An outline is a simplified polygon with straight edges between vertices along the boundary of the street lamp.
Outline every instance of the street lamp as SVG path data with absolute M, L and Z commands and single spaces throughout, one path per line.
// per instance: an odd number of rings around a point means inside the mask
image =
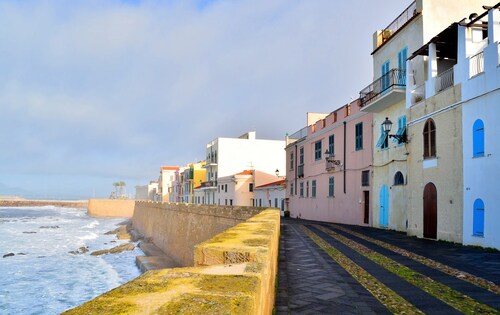
M 392 135 L 388 133 L 391 131 L 392 126 L 392 122 L 386 117 L 385 121 L 381 124 L 384 132 L 388 135 L 389 138 L 395 138 L 397 139 L 399 143 L 403 143 L 407 142 L 407 139 L 406 132 L 402 132 L 404 133 L 400 135 L 398 134 Z

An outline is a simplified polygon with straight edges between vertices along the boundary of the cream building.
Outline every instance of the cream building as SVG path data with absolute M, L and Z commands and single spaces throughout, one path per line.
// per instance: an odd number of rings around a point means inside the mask
M 154 181 L 151 181 L 148 185 L 136 186 L 135 189 L 136 189 L 135 198 L 137 200 L 143 200 L 158 201 L 158 182 Z
M 416 51 L 447 27 L 450 23 L 460 20 L 468 13 L 480 10 L 482 5 L 489 1 L 464 0 L 448 1 L 417 0 L 413 2 L 390 24 L 382 30 L 375 32 L 373 39 L 374 48 L 373 59 L 374 82 L 360 92 L 360 97 L 362 101 L 363 111 L 373 113 L 373 167 L 374 171 L 373 180 L 373 226 L 404 231 L 411 228 L 415 229 L 414 225 L 421 226 L 422 222 L 409 222 L 419 219 L 415 217 L 409 217 L 407 212 L 410 195 L 408 183 L 414 179 L 409 178 L 408 157 L 412 153 L 409 145 L 413 140 L 413 136 L 406 130 L 410 111 L 407 107 L 407 82 L 412 84 L 414 80 L 425 81 L 427 67 L 426 58 L 420 57 L 422 63 L 415 63 L 407 76 L 407 60 L 411 53 Z M 393 122 L 393 129 L 389 132 L 384 132 L 382 125 L 387 119 Z M 417 93 L 412 93 L 415 104 L 424 98 Z M 431 108 L 421 111 L 424 113 Z
M 172 184 L 174 180 L 175 174 L 179 169 L 179 166 L 160 166 L 160 173 L 158 181 L 158 197 L 159 201 L 166 202 L 170 201 L 170 196 L 172 192 Z
M 266 185 L 275 181 L 277 176 L 256 170 L 246 170 L 230 176 L 219 177 L 217 191 L 218 198 L 217 202 L 219 205 L 252 206 L 267 207 L 267 201 L 262 205 L 262 200 L 258 201 L 255 196 L 255 188 L 258 186 Z

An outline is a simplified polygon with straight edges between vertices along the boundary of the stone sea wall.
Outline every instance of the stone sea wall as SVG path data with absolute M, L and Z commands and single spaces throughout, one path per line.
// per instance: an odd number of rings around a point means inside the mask
M 149 271 L 141 276 L 82 305 L 63 314 L 239 314 L 272 314 L 274 303 L 280 224 L 280 212 L 275 209 L 268 209 L 194 247 L 194 267 L 168 269 Z M 139 212 L 156 213 L 157 211 L 172 212 L 177 210 L 166 210 L 164 204 L 146 204 L 139 205 L 135 213 Z M 195 214 L 189 212 L 190 209 L 182 209 L 186 217 Z M 197 219 L 203 221 L 208 217 L 198 214 Z M 159 219 L 159 214 L 151 216 L 152 221 Z M 233 215 L 240 216 L 237 210 Z M 223 210 L 230 215 L 229 209 Z M 186 223 L 193 224 L 189 219 Z M 150 211 L 144 209 L 155 209 Z
M 193 250 L 195 245 L 205 241 L 239 223 L 243 222 L 262 211 L 262 208 L 203 205 L 137 201 L 135 204 L 135 210 L 132 219 L 133 228 L 145 237 L 151 239 L 154 244 L 170 257 L 174 259 L 179 266 L 192 266 L 194 257 Z
M 50 200 L 35 200 L 13 199 L 0 199 L 0 207 L 31 207 L 48 206 L 52 206 L 72 208 L 87 208 L 88 204 L 87 200 L 81 201 L 72 201 Z
M 89 199 L 88 204 L 88 212 L 87 212 L 89 216 L 106 217 L 118 217 L 131 218 L 134 213 L 135 204 L 135 200 L 109 199 Z

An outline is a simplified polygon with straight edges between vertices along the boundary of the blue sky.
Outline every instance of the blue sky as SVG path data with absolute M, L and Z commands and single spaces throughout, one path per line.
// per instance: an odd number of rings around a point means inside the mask
M 306 112 L 330 112 L 354 98 L 373 80 L 371 57 L 373 32 L 388 25 L 412 1 L 385 0 L 377 1 L 356 0 L 348 1 L 317 0 L 135 1 L 0 1 L 0 191 L 0 195 L 18 194 L 36 198 L 72 198 L 107 197 L 113 189 L 112 182 L 124 180 L 130 193 L 135 185 L 157 179 L 160 165 L 179 165 L 204 159 L 206 143 L 219 136 L 236 136 L 255 129 L 259 138 L 281 139 L 304 126 Z

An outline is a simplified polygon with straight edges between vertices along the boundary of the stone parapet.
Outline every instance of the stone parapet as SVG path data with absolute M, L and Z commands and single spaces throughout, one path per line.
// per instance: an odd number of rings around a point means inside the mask
M 195 267 L 156 270 L 147 272 L 141 276 L 82 305 L 63 314 L 231 314 L 271 314 L 274 304 L 274 289 L 276 276 L 280 225 L 280 213 L 276 210 L 265 210 L 252 218 L 231 228 L 209 240 L 197 245 L 195 249 Z

